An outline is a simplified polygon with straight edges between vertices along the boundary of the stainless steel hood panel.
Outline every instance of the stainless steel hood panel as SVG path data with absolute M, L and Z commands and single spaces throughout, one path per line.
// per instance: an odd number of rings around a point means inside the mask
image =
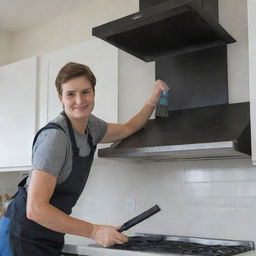
M 246 154 L 237 151 L 237 142 L 230 141 L 228 142 L 210 143 L 194 144 L 174 146 L 150 147 L 141 148 L 121 149 L 102 149 L 99 155 L 100 157 L 115 158 L 130 158 L 135 160 L 139 160 L 170 161 L 174 161 L 206 159 L 236 158 L 249 158 L 250 156 Z
M 245 103 L 228 104 L 177 111 L 169 111 L 169 118 L 157 118 L 149 121 L 144 128 L 133 135 L 109 148 L 100 149 L 98 153 L 100 157 L 111 158 L 128 158 L 145 160 L 149 159 L 158 160 L 180 160 L 203 159 L 230 158 L 248 158 L 251 153 L 250 130 L 250 119 L 249 102 Z

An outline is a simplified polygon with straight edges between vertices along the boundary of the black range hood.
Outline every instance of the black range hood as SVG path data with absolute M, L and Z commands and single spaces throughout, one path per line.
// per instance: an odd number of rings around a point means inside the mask
M 99 157 L 122 158 L 130 158 L 138 160 L 181 160 L 204 159 L 239 158 L 248 158 L 251 153 L 250 130 L 250 122 L 249 103 L 238 103 L 236 104 L 226 104 L 192 109 L 172 111 L 167 118 L 157 118 L 149 121 L 144 128 L 135 134 L 117 144 L 113 144 L 112 147 L 99 150 Z
M 207 47 L 235 42 L 234 38 L 232 38 L 212 16 L 194 0 L 166 0 L 159 3 L 161 4 L 145 5 L 158 1 L 140 1 L 141 5 L 145 8 L 139 12 L 119 19 L 97 27 L 93 28 L 92 34 L 125 51 L 145 61 L 152 61 L 162 56 L 177 54 Z M 216 0 L 209 0 L 214 2 Z
M 112 158 L 130 158 L 140 160 L 180 160 L 234 158 L 250 158 L 251 150 L 250 125 L 250 111 L 248 102 L 244 103 L 228 104 L 227 53 L 226 45 L 235 42 L 234 38 L 226 32 L 218 22 L 218 0 L 140 0 L 140 12 L 125 17 L 100 26 L 93 29 L 93 35 L 98 37 L 127 52 L 145 61 L 155 61 L 156 73 L 156 79 L 161 79 L 171 86 L 169 96 L 168 110 L 170 115 L 166 118 L 158 116 L 159 105 L 156 110 L 156 118 L 148 121 L 144 128 L 128 138 L 114 144 L 110 147 L 98 151 L 99 157 Z

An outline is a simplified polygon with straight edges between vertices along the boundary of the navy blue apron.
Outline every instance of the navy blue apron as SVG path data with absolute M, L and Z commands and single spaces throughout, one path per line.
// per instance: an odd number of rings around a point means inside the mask
M 11 202 L 4 217 L 0 221 L 0 239 L 3 238 L 0 242 L 0 256 L 55 256 L 60 255 L 64 244 L 64 234 L 49 229 L 38 224 L 37 223 L 26 218 L 26 209 L 27 195 L 25 186 L 26 182 L 26 178 L 21 181 L 18 187 L 18 191 Z M 91 167 L 96 146 L 93 145 L 92 138 L 88 132 L 88 138 L 91 149 L 90 155 L 83 157 L 79 156 L 79 150 L 77 147 L 71 123 L 65 113 L 63 113 L 66 119 L 70 138 L 72 143 L 73 155 L 72 170 L 68 178 L 62 183 L 57 185 L 53 194 L 50 200 L 50 203 L 70 216 L 73 207 L 76 203 L 85 186 Z M 49 123 L 40 130 L 39 130 L 34 139 L 33 146 L 41 130 L 48 129 L 60 129 L 64 131 L 62 127 L 55 123 Z

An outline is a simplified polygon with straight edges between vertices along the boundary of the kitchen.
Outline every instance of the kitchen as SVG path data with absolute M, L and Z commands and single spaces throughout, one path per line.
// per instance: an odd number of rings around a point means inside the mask
M 240 240 L 256 240 L 254 229 L 255 201 L 256 197 L 256 170 L 249 159 L 233 159 L 168 162 L 117 160 L 97 158 L 95 162 L 87 185 L 73 213 L 74 216 L 93 222 L 119 225 L 157 203 L 163 209 L 158 214 L 127 231 L 128 236 L 137 232 Z M 77 8 L 58 16 L 53 19 L 20 31 L 12 33 L 1 31 L 1 57 L 3 53 L 2 65 L 21 60 L 33 56 L 42 56 L 53 51 L 85 42 L 91 39 L 92 28 L 105 23 L 138 11 L 139 7 L 139 1 L 120 1 L 115 0 L 99 1 L 89 1 Z M 228 45 L 228 59 L 229 103 L 249 101 L 249 83 L 250 79 L 249 66 L 247 19 L 247 8 L 250 12 L 249 4 L 254 5 L 253 1 L 237 0 L 220 0 L 219 5 L 219 22 L 238 42 Z M 118 121 L 122 122 L 126 120 L 141 107 L 141 102 L 145 101 L 155 77 L 154 70 L 154 62 L 146 63 L 120 50 L 118 54 L 118 114 Z M 1 170 L 0 187 L 2 193 L 14 193 L 17 181 L 21 178 L 23 171 L 15 172 L 13 168 L 11 173 Z M 66 242 L 80 244 L 87 243 L 81 237 L 67 236 Z M 40 116 L 37 122 L 37 129 L 45 121 Z M 132 106 L 130 102 L 130 94 L 133 100 Z M 250 88 L 252 94 L 254 88 Z

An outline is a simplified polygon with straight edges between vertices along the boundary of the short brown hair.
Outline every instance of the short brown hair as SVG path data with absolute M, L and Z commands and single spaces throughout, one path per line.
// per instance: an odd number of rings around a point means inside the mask
M 87 78 L 90 81 L 93 91 L 95 91 L 96 79 L 93 73 L 89 67 L 85 65 L 78 63 L 73 62 L 69 62 L 62 67 L 58 73 L 55 81 L 55 85 L 58 93 L 60 96 L 62 93 L 62 89 L 61 85 L 66 82 L 74 78 L 80 77 L 83 76 Z

